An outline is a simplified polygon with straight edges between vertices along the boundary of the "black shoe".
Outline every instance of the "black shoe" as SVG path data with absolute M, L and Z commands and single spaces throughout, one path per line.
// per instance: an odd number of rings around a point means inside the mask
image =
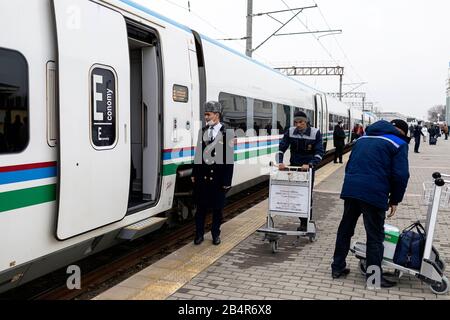
M 333 279 L 337 279 L 341 277 L 341 276 L 345 276 L 349 274 L 350 273 L 350 269 L 346 268 L 341 271 L 332 271 L 332 277 Z
M 213 238 L 213 244 L 216 245 L 216 246 L 221 244 L 221 240 L 220 237 L 217 237 Z
M 381 279 L 380 286 L 382 288 L 390 288 L 396 286 L 397 283 L 393 281 L 387 279 L 383 276 Z M 370 287 L 372 287 L 373 286 L 371 284 Z M 370 288 L 372 289 L 374 288 Z
M 382 287 L 380 288 L 390 288 L 396 286 L 397 283 L 389 280 L 384 277 L 382 277 L 380 286 Z
M 202 236 L 203 237 L 199 237 L 195 238 L 194 243 L 195 245 L 199 245 L 204 241 L 204 237 Z

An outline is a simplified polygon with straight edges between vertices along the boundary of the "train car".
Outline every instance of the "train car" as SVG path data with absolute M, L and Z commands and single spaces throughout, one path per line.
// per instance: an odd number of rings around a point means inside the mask
M 237 129 L 235 148 L 236 169 L 233 182 L 234 193 L 265 178 L 268 163 L 273 159 L 283 132 L 290 127 L 295 110 L 302 109 L 309 115 L 312 124 L 323 131 L 326 150 L 332 150 L 332 125 L 337 117 L 352 118 L 349 107 L 327 97 L 321 92 L 280 74 L 274 70 L 147 8 L 126 0 L 18 0 L 0 2 L 0 29 L 7 30 L 0 39 L 0 293 L 123 241 L 129 241 L 162 227 L 174 207 L 189 213 L 189 180 L 198 133 L 202 125 L 202 104 L 209 100 L 220 100 L 225 108 L 223 121 L 231 128 Z

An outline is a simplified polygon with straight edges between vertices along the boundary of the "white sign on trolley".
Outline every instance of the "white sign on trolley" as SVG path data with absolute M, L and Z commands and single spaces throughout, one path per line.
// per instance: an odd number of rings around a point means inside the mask
M 272 185 L 271 189 L 270 202 L 270 210 L 273 211 L 284 212 L 299 213 L 299 214 L 308 212 L 308 206 L 309 188 L 304 186 L 280 185 Z
M 273 212 L 281 212 L 297 214 L 301 215 L 309 213 L 309 200 L 310 196 L 308 179 L 306 173 L 302 172 L 283 172 L 279 171 L 271 176 L 270 189 L 269 210 Z

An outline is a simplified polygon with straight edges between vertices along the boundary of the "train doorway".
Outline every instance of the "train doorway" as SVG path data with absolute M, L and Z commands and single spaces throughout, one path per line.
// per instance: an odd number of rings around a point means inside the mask
M 128 214 L 135 213 L 151 206 L 157 201 L 159 192 L 161 165 L 161 109 L 161 70 L 159 44 L 156 34 L 150 29 L 131 23 L 127 23 L 130 63 L 130 82 L 131 152 L 131 163 L 128 208 Z

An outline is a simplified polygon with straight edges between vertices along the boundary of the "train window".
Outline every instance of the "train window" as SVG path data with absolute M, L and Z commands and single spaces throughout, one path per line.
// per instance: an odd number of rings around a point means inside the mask
M 244 134 L 247 130 L 247 98 L 239 96 L 226 93 L 220 93 L 219 100 L 223 107 L 223 118 L 222 120 L 228 129 L 232 129 L 236 130 L 241 129 Z M 238 136 L 242 136 L 239 133 Z
M 349 118 L 342 116 L 331 114 L 329 116 L 329 129 L 330 131 L 334 131 L 335 126 L 337 125 L 339 121 L 342 121 L 343 123 L 343 129 L 345 130 L 349 130 L 350 122 L 349 123 Z
M 343 117 L 343 118 L 344 130 L 348 131 L 349 129 L 350 131 L 350 118 L 346 117 Z
M 29 129 L 28 86 L 28 67 L 27 62 L 23 55 L 16 51 L 9 50 L 0 48 L 0 154 L 17 153 L 23 151 L 28 144 L 29 138 Z
M 272 104 L 273 103 L 254 99 L 254 123 L 253 128 L 258 136 L 262 136 L 271 135 L 272 131 L 272 121 L 273 117 Z
M 334 129 L 337 123 L 335 122 L 335 118 L 336 116 L 332 114 L 329 114 L 329 131 L 334 131 Z
M 291 126 L 291 108 L 290 106 L 278 104 L 277 109 L 277 129 L 279 134 L 284 134 Z

